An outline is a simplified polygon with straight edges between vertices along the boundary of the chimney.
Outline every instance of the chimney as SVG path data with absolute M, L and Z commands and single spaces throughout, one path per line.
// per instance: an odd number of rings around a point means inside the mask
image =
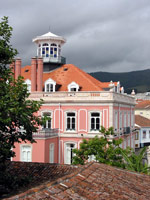
M 15 65 L 16 63 L 15 74 L 15 79 L 18 79 L 18 76 L 22 75 L 21 74 L 21 60 L 22 59 L 18 58 L 17 57 L 16 61 Z
M 10 65 L 9 67 L 13 74 L 14 79 L 15 77 L 15 61 L 13 61 Z
M 36 91 L 36 87 L 37 77 L 37 61 L 35 57 L 31 59 L 31 92 L 32 92 Z
M 37 75 L 37 91 L 42 92 L 43 90 L 43 59 L 42 58 L 38 58 L 37 61 L 38 66 Z

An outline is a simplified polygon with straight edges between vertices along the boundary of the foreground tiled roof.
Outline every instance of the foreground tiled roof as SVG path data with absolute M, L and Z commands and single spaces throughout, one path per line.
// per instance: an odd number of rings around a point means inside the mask
M 138 102 L 138 103 L 135 107 L 135 109 L 150 109 L 150 100 L 144 100 L 140 102 Z
M 97 80 L 90 75 L 83 71 L 77 67 L 71 64 L 66 64 L 59 68 L 58 68 L 51 72 L 45 73 L 43 73 L 43 85 L 46 80 L 50 78 L 54 80 L 60 86 L 58 90 L 59 91 L 68 91 L 68 90 L 67 86 L 72 82 L 74 81 L 75 82 L 80 86 L 80 91 L 101 91 L 105 90 L 102 88 L 108 88 L 110 83 L 111 82 L 103 82 L 103 83 Z M 30 79 L 31 81 L 31 68 L 30 66 L 26 66 L 21 69 L 21 75 L 26 79 Z M 114 84 L 116 85 L 116 81 Z
M 150 127 L 150 119 L 144 117 L 140 115 L 135 115 L 135 124 L 136 124 L 142 127 Z
M 59 179 L 56 181 L 50 181 L 40 186 L 27 191 L 25 193 L 15 196 L 9 199 L 42 199 L 40 200 L 47 199 L 53 199 L 58 200 L 63 199 L 68 200 L 66 199 L 81 200 L 102 200 L 100 199 L 107 200 L 117 200 L 115 199 L 124 200 L 130 200 L 128 199 L 137 200 L 146 200 L 150 199 L 150 176 L 136 173 L 124 170 L 110 166 L 98 163 L 89 163 L 82 168 L 78 171 Z

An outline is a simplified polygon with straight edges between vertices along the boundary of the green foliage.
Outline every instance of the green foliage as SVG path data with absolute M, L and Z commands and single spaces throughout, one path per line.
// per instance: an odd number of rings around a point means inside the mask
M 17 50 L 13 49 L 10 44 L 10 40 L 12 33 L 12 28 L 8 24 L 8 17 L 4 17 L 0 23 L 0 163 L 4 163 L 6 159 L 11 158 L 9 157 L 14 156 L 14 152 L 12 150 L 15 142 L 26 141 L 34 142 L 32 137 L 32 133 L 37 131 L 38 125 L 42 123 L 42 120 L 34 114 L 38 111 L 41 105 L 42 101 L 38 102 L 27 99 L 29 95 L 26 84 L 24 84 L 23 78 L 19 76 L 18 80 L 14 80 L 13 75 L 8 66 L 13 60 L 14 56 L 17 54 Z M 1 165 L 0 170 L 1 172 L 1 168 L 5 167 Z
M 80 149 L 76 149 L 72 151 L 77 155 L 73 157 L 73 164 L 85 164 L 91 155 L 93 155 L 94 156 L 96 161 L 114 166 L 116 166 L 124 168 L 125 166 L 123 160 L 123 158 L 121 152 L 121 148 L 118 146 L 122 143 L 122 139 L 115 140 L 110 137 L 114 134 L 113 128 L 112 127 L 107 130 L 103 127 L 102 126 L 100 132 L 104 135 L 100 137 L 97 136 L 91 139 L 87 140 L 84 139 L 82 143 L 80 145 Z
M 6 69 L 6 65 L 11 63 L 15 55 L 16 57 L 17 53 L 17 50 L 12 48 L 12 45 L 10 45 L 10 39 L 12 35 L 12 29 L 13 31 L 12 27 L 9 26 L 8 21 L 8 17 L 4 16 L 2 19 L 1 23 L 0 24 L 0 69 Z
M 146 151 L 146 147 L 145 147 L 142 149 L 141 150 L 139 154 L 135 154 L 133 151 L 127 152 L 121 151 L 123 152 L 121 152 L 125 161 L 125 165 L 126 169 L 133 171 L 145 173 L 150 175 L 150 166 L 149 168 L 147 164 L 143 164 L 142 159 L 144 158 Z

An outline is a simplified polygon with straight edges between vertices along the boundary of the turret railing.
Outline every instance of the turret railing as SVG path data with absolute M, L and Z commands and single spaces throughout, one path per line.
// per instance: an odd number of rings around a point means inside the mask
M 43 57 L 43 62 L 48 63 L 53 63 L 66 64 L 66 58 L 61 56 L 57 56 L 59 57 Z

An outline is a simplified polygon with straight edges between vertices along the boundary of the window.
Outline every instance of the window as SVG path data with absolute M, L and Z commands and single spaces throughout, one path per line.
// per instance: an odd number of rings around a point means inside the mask
M 50 163 L 54 163 L 54 143 L 51 143 L 50 145 L 49 154 L 50 158 L 49 156 L 49 161 Z
M 66 130 L 74 130 L 75 132 L 75 124 L 76 126 L 75 122 L 76 124 L 75 114 L 76 113 L 70 112 L 68 113 L 67 114 L 67 125 Z
M 31 146 L 29 145 L 22 145 L 21 148 L 21 161 L 26 162 L 31 162 L 32 161 L 31 158 Z
M 49 78 L 49 79 L 45 81 L 45 92 L 55 92 L 56 82 L 53 80 Z
M 100 113 L 94 112 L 92 113 L 91 114 L 91 128 L 90 126 L 91 131 L 95 130 L 94 131 L 100 130 Z
M 47 129 L 51 129 L 51 118 L 50 120 L 51 116 L 51 113 L 50 112 L 46 112 L 42 114 L 44 115 L 42 116 L 45 116 L 49 118 L 50 119 L 46 120 L 45 125 L 44 123 L 43 128 Z
M 65 144 L 65 164 L 72 164 L 72 160 L 74 155 L 73 150 L 75 148 L 75 144 L 69 143 L 67 144 Z
M 49 57 L 49 45 L 46 43 L 45 42 L 42 46 L 42 57 Z M 39 55 L 41 52 L 41 48 L 39 48 Z
M 68 86 L 68 90 L 69 92 L 74 91 L 79 91 L 79 85 L 77 83 L 73 82 L 71 82 Z
M 53 92 L 53 84 L 48 83 L 47 85 L 46 83 L 46 92 Z
M 143 139 L 146 139 L 146 131 L 144 129 L 143 134 Z
M 56 58 L 57 57 L 57 53 L 58 49 L 57 51 L 57 45 L 53 43 L 54 44 L 51 44 L 50 52 L 50 56 Z

